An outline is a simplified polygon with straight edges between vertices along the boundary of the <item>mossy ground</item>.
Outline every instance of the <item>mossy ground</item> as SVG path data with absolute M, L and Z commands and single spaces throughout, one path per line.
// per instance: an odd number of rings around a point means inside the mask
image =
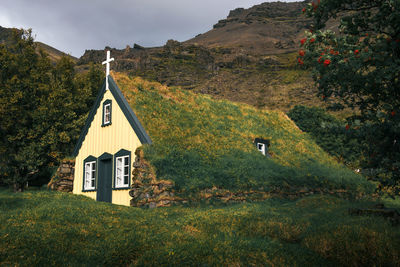
M 148 82 L 139 78 L 132 78 L 122 73 L 114 73 L 113 76 L 153 141 L 152 145 L 144 147 L 145 156 L 155 168 L 159 179 L 172 180 L 180 193 L 190 193 L 206 188 L 216 187 L 235 191 L 253 189 L 270 190 L 277 187 L 289 189 L 304 187 L 311 188 L 342 189 L 350 191 L 355 194 L 372 192 L 373 186 L 362 177 L 338 163 L 318 146 L 310 136 L 300 131 L 292 121 L 282 112 L 261 110 L 245 104 L 238 104 L 223 100 L 213 100 L 210 96 L 199 95 L 173 87 L 169 88 L 154 82 Z M 254 146 L 253 139 L 259 137 L 271 140 L 270 153 L 272 158 L 264 157 Z
M 125 266 L 129 265 L 164 266 L 200 265 L 209 266 L 339 266 L 399 266 L 400 258 L 400 226 L 392 226 L 385 218 L 364 216 L 350 216 L 347 209 L 373 206 L 374 202 L 359 201 L 353 202 L 333 197 L 323 196 L 306 197 L 295 201 L 271 199 L 263 202 L 239 204 L 226 206 L 180 207 L 159 208 L 152 210 L 118 206 L 107 203 L 96 202 L 86 197 L 63 193 L 44 191 L 31 191 L 16 194 L 0 188 L 0 266 Z M 400 201 L 391 201 L 391 207 L 400 208 Z

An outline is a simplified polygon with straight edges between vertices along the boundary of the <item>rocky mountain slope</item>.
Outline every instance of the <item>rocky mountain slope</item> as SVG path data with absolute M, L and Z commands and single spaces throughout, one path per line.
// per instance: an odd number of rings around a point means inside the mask
M 298 66 L 296 60 L 300 40 L 311 21 L 301 14 L 306 2 L 297 2 L 291 3 L 275 2 L 257 5 L 248 9 L 240 8 L 230 11 L 228 17 L 215 24 L 213 29 L 194 38 L 182 43 L 170 39 L 163 47 L 145 48 L 134 43 L 133 47 L 128 46 L 124 49 L 118 49 L 107 47 L 103 50 L 87 50 L 83 56 L 78 60 L 78 69 L 86 70 L 91 62 L 101 64 L 104 58 L 104 50 L 111 50 L 113 56 L 116 60 L 113 65 L 114 70 L 131 74 L 162 83 L 169 86 L 178 86 L 188 90 L 211 95 L 216 98 L 228 99 L 233 101 L 247 103 L 261 108 L 276 109 L 287 111 L 297 104 L 312 105 L 325 105 L 315 96 L 316 90 L 309 73 Z M 39 42 L 37 46 L 48 52 L 52 60 L 58 60 L 64 53 Z M 0 40 L 4 39 L 5 28 L 0 28 Z
M 315 88 L 309 73 L 298 66 L 296 60 L 299 41 L 309 24 L 309 20 L 304 17 L 301 10 L 307 2 L 284 3 L 264 3 L 248 9 L 239 8 L 230 12 L 228 18 L 220 21 L 208 32 L 182 43 L 170 39 L 163 47 L 145 48 L 136 44 L 132 47 L 128 46 L 124 49 L 104 48 L 112 51 L 113 56 L 116 60 L 113 66 L 114 70 L 139 76 L 171 86 L 179 86 L 186 89 L 234 101 L 247 103 L 261 108 L 287 110 L 297 104 L 314 105 L 324 105 L 315 95 Z M 104 57 L 104 50 L 87 50 L 77 63 L 84 69 L 91 62 L 100 63 Z
M 302 2 L 287 3 L 283 2 L 275 2 L 271 3 L 264 3 L 252 7 L 248 9 L 240 8 L 231 11 L 226 19 L 221 20 L 213 26 L 213 29 L 203 34 L 200 34 L 194 38 L 185 42 L 187 43 L 203 45 L 209 47 L 230 47 L 242 52 L 243 51 L 259 54 L 269 54 L 285 53 L 289 51 L 295 51 L 298 47 L 298 42 L 302 37 L 304 32 L 310 25 L 310 20 L 301 14 L 301 10 L 305 7 L 306 3 Z

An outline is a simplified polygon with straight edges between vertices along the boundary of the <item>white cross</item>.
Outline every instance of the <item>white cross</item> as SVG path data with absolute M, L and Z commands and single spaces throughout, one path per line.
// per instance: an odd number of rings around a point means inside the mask
M 107 51 L 107 56 L 106 61 L 102 62 L 103 65 L 106 64 L 106 90 L 109 90 L 108 76 L 110 75 L 110 62 L 114 61 L 114 58 L 110 58 L 110 51 Z

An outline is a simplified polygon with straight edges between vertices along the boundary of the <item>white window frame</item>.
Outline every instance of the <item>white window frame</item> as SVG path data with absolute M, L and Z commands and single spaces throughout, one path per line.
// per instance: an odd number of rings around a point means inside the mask
M 104 105 L 104 124 L 109 124 L 111 121 L 111 103 L 107 103 L 109 104 Z M 108 113 L 107 110 L 107 106 L 108 108 Z
M 93 190 L 95 189 L 96 177 L 96 161 L 85 162 L 85 169 L 84 186 L 84 190 Z
M 263 143 L 257 143 L 257 149 L 264 155 L 266 155 L 265 146 L 265 144 Z M 261 145 L 261 149 L 260 147 Z
M 115 188 L 124 188 L 129 187 L 129 176 L 130 178 L 129 172 L 130 162 L 130 158 L 129 154 L 124 156 L 116 157 L 115 170 Z M 127 165 L 125 160 L 127 157 Z M 126 184 L 125 182 L 125 178 L 127 178 Z

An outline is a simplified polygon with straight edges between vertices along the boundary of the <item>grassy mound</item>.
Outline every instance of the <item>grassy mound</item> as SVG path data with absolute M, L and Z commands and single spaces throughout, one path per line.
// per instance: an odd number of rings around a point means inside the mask
M 65 193 L 42 191 L 16 194 L 0 189 L 0 266 L 125 266 L 129 265 L 152 266 L 200 266 L 262 266 L 266 265 L 283 266 L 398 266 L 400 258 L 400 228 L 392 226 L 386 219 L 380 217 L 352 216 L 348 214 L 348 209 L 370 206 L 373 202 L 352 202 L 334 197 L 320 196 L 307 197 L 296 201 L 282 200 L 268 200 L 263 202 L 214 207 L 175 207 L 146 210 L 97 202 L 86 197 Z M 400 203 L 392 203 L 393 207 L 400 208 Z
M 155 168 L 159 179 L 172 180 L 179 191 L 183 194 L 188 194 L 202 189 L 216 187 L 234 191 L 243 190 L 257 190 L 270 191 L 279 188 L 290 192 L 304 187 L 309 188 L 343 189 L 358 194 L 372 191 L 374 187 L 361 176 L 356 174 L 339 164 L 319 147 L 315 143 L 310 136 L 299 130 L 283 112 L 260 110 L 245 104 L 238 104 L 222 100 L 214 100 L 208 96 L 196 94 L 176 88 L 169 88 L 154 82 L 148 82 L 138 78 L 131 78 L 124 74 L 114 73 L 113 76 L 130 104 L 153 140 L 153 144 L 144 148 L 145 156 Z M 267 158 L 257 151 L 252 142 L 256 136 L 271 140 L 270 152 L 273 158 Z

